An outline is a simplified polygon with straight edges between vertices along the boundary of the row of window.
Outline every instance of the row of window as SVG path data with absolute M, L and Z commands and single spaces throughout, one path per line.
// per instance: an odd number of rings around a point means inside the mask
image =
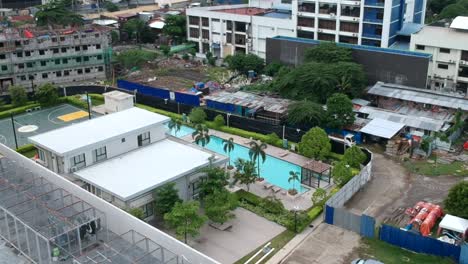
M 71 62 L 81 63 L 82 61 L 87 62 L 91 59 L 89 58 L 95 57 L 97 61 L 98 60 L 102 60 L 103 59 L 102 55 L 99 55 L 95 56 L 89 56 L 77 57 L 73 59 L 65 58 L 61 59 L 49 60 L 44 60 L 39 62 L 40 66 L 43 67 L 47 66 L 48 62 L 52 62 L 55 64 L 53 65 L 67 64 Z M 36 62 L 28 62 L 26 63 L 17 63 L 18 69 L 30 68 L 33 68 L 36 64 Z M 3 70 L 3 65 L 2 68 Z
M 42 79 L 47 79 L 51 76 L 55 74 L 55 77 L 70 76 L 71 73 L 75 71 L 78 75 L 91 73 L 92 72 L 103 72 L 105 67 L 101 66 L 97 66 L 99 67 L 79 68 L 80 69 L 67 70 L 51 72 L 46 72 L 41 74 Z M 33 74 L 27 75 L 20 75 L 16 78 L 22 81 L 31 80 L 36 80 L 35 76 L 37 76 L 37 73 Z M 92 70 L 95 69 L 95 71 Z
M 49 50 L 51 50 L 53 54 L 66 53 L 71 49 L 72 51 L 73 49 L 77 52 L 83 50 L 81 51 L 86 51 L 92 46 L 94 46 L 96 50 L 102 49 L 100 44 L 95 44 L 97 45 L 86 45 L 71 47 L 53 48 Z M 47 50 L 43 49 L 37 51 L 37 55 L 36 53 L 35 55 L 36 51 L 22 51 L 16 52 L 14 53 L 17 58 L 29 57 L 38 55 L 42 56 L 46 55 Z M 6 54 L 0 54 L 0 60 L 6 59 Z
M 80 35 L 74 34 L 76 35 L 65 36 L 55 37 L 55 36 L 50 38 L 51 42 L 55 43 L 59 41 L 62 42 L 73 37 L 75 40 L 80 38 Z M 17 47 L 24 46 L 31 44 L 34 40 L 16 40 L 15 42 L 15 46 Z M 38 43 L 42 43 L 49 40 L 49 38 L 36 38 L 35 41 Z M 84 33 L 82 35 L 81 33 L 81 38 L 84 39 L 92 36 Z M 98 33 L 95 33 L 94 36 L 95 38 L 99 38 L 102 36 Z M 5 42 L 0 42 L 0 48 L 6 47 L 5 46 Z

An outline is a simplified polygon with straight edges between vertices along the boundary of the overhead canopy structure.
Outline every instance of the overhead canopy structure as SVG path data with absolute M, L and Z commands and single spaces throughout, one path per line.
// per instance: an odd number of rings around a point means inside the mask
M 468 228 L 468 220 L 455 216 L 448 214 L 446 214 L 444 218 L 442 220 L 439 225 L 439 228 L 455 231 L 459 233 L 465 233 Z
M 398 123 L 378 118 L 375 118 L 360 130 L 361 132 L 383 138 L 389 139 L 391 138 L 401 130 L 405 125 L 401 123 Z
M 151 22 L 149 25 L 150 28 L 159 29 L 160 29 L 164 28 L 165 24 L 165 22 L 161 21 L 153 21 L 155 22 Z
M 468 17 L 466 16 L 459 16 L 455 18 L 450 25 L 450 29 L 451 28 L 455 29 L 468 30 Z

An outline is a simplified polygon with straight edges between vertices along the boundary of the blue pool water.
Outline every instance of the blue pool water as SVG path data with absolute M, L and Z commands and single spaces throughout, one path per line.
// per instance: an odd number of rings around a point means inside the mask
M 291 171 L 302 173 L 300 166 L 291 163 L 274 157 L 269 155 L 267 155 L 264 163 L 260 163 L 260 174 L 267 182 L 280 187 L 286 190 L 293 188 L 293 182 L 288 183 L 289 173 Z M 232 163 L 239 158 L 249 160 L 250 158 L 248 153 L 249 149 L 239 144 L 235 144 L 235 147 L 231 153 L 231 161 Z M 224 152 L 221 138 L 215 136 L 211 136 L 210 141 L 205 147 L 206 148 L 222 155 L 228 156 L 228 154 Z M 181 129 L 177 133 L 177 137 L 183 137 L 191 134 L 194 130 L 193 128 L 185 126 L 181 126 Z M 306 188 L 302 187 L 299 181 L 294 181 L 295 188 L 301 193 L 308 190 Z M 175 136 L 174 131 L 171 131 L 171 135 Z

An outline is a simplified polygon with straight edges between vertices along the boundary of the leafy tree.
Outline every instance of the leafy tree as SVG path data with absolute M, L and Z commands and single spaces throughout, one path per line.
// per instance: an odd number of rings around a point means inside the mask
M 182 121 L 178 119 L 172 118 L 171 119 L 168 124 L 168 127 L 170 131 L 174 131 L 174 135 L 177 136 L 177 132 L 181 131 L 180 130 L 182 125 Z
M 229 166 L 231 166 L 231 157 L 230 155 L 235 146 L 234 141 L 234 139 L 232 137 L 227 140 L 223 139 L 223 148 L 224 152 L 228 153 L 229 161 Z
M 222 169 L 218 167 L 210 167 L 203 170 L 201 171 L 206 174 L 204 175 L 202 179 L 200 186 L 200 194 L 202 198 L 206 196 L 210 195 L 217 191 L 221 190 L 225 189 L 224 188 L 228 183 L 228 176 L 223 169 Z
M 435 14 L 439 14 L 445 7 L 456 3 L 456 0 L 430 0 L 428 4 L 429 9 Z
M 180 238 L 184 237 L 185 244 L 187 242 L 187 235 L 194 237 L 199 234 L 199 230 L 208 219 L 204 216 L 199 214 L 200 203 L 196 201 L 182 203 L 177 202 L 171 211 L 171 212 L 165 214 L 164 219 L 169 226 L 175 230 L 176 235 Z
M 156 58 L 157 54 L 153 52 L 143 50 L 139 49 L 131 49 L 133 50 L 124 51 L 120 53 L 116 56 L 116 61 L 127 69 L 130 69 L 135 67 L 139 67 L 145 63 L 145 62 L 150 61 Z
M 77 13 L 73 12 L 67 8 L 67 3 L 62 0 L 52 0 L 45 4 L 38 6 L 38 10 L 35 15 L 36 21 L 37 26 L 49 26 L 60 25 L 64 26 L 75 25 L 83 25 L 83 19 L 81 15 Z
M 295 185 L 296 181 L 300 181 L 300 177 L 299 172 L 290 171 L 289 174 L 288 183 L 293 182 L 293 189 L 292 189 L 294 194 L 298 193 L 297 192 L 296 187 L 295 189 Z
M 59 98 L 59 95 L 57 91 L 57 87 L 49 83 L 40 86 L 38 90 L 35 95 L 38 101 L 41 105 L 47 106 L 52 105 L 57 103 Z
M 352 62 L 352 50 L 349 48 L 339 46 L 335 43 L 331 42 L 322 42 L 320 44 L 306 50 L 305 53 L 305 61 L 308 62 L 315 61 L 313 62 L 326 63 L 348 62 Z
M 27 103 L 28 99 L 27 92 L 26 94 L 26 89 L 20 86 L 10 86 L 8 90 L 9 94 L 11 98 L 12 104 L 15 106 L 21 106 Z
M 352 146 L 352 147 L 347 149 L 344 154 L 343 159 L 343 161 L 352 167 L 357 168 L 359 168 L 361 164 L 365 161 L 367 157 L 364 152 L 360 148 L 356 146 Z
M 353 111 L 353 104 L 349 98 L 344 94 L 337 93 L 328 98 L 326 106 L 327 106 L 328 126 L 334 128 L 343 128 L 344 126 L 353 124 L 355 120 L 355 115 Z
M 220 189 L 222 190 L 217 190 L 212 194 L 205 197 L 204 201 L 205 213 L 208 218 L 213 222 L 222 224 L 235 217 L 235 215 L 231 212 L 237 207 L 238 203 L 236 196 L 224 189 Z
M 112 2 L 110 1 L 105 1 L 104 4 L 105 9 L 109 12 L 115 12 L 120 10 L 118 6 Z
M 449 213 L 456 216 L 463 218 L 468 219 L 468 181 L 462 181 L 450 188 L 448 195 L 444 201 L 444 209 Z
M 189 115 L 190 121 L 195 124 L 200 124 L 204 123 L 207 117 L 207 116 L 203 108 L 197 107 L 192 109 Z
M 140 34 L 140 41 L 143 43 L 154 43 L 156 38 L 157 38 L 157 35 L 149 26 L 145 24 L 145 26 L 142 30 Z
M 299 153 L 307 157 L 312 158 L 319 160 L 324 160 L 330 154 L 331 150 L 331 144 L 327 134 L 324 130 L 318 127 L 313 127 L 315 128 L 310 129 L 307 133 L 303 135 L 299 144 Z
M 282 63 L 278 62 L 273 62 L 268 64 L 267 64 L 264 70 L 264 72 L 266 75 L 274 77 L 280 72 L 281 68 L 286 67 Z
M 182 59 L 186 61 L 190 59 L 190 58 L 189 54 L 186 53 L 182 55 Z
M 362 65 L 356 63 L 350 62 L 338 62 L 338 63 L 327 65 L 334 74 L 334 81 L 333 83 L 335 92 L 343 93 L 347 95 L 352 98 L 358 97 L 362 95 L 364 91 L 367 84 L 367 81 Z
M 250 184 L 254 183 L 259 176 L 256 171 L 255 161 L 249 161 L 242 159 L 238 158 L 235 162 L 236 171 L 233 177 L 234 179 L 234 184 L 238 183 L 247 185 L 247 190 L 249 191 Z
M 177 189 L 175 187 L 175 183 L 171 182 L 173 183 L 168 183 L 156 189 L 153 194 L 154 202 L 154 209 L 157 214 L 161 216 L 171 211 L 171 210 L 177 202 L 182 202 L 182 201 L 179 197 Z
M 111 38 L 111 40 L 113 44 L 117 43 L 119 41 L 120 37 L 118 32 L 113 30 L 110 32 Z
M 140 43 L 141 37 L 141 35 L 143 31 L 146 26 L 145 22 L 139 19 L 135 18 L 127 21 L 123 26 L 122 30 L 127 33 L 130 39 L 135 39 L 137 43 Z
M 306 100 L 297 101 L 288 106 L 288 123 L 296 125 L 303 125 L 311 127 L 316 126 L 320 126 L 323 122 L 325 120 L 326 114 L 323 106 L 314 102 Z
M 223 115 L 220 114 L 216 116 L 214 120 L 214 122 L 215 126 L 219 128 L 220 127 L 222 127 L 225 123 L 225 121 Z
M 268 146 L 264 143 L 263 142 L 251 141 L 249 144 L 250 147 L 249 152 L 249 156 L 251 160 L 252 161 L 257 162 L 257 167 L 258 173 L 257 173 L 260 177 L 260 159 L 262 159 L 262 163 L 264 163 L 266 159 L 266 155 L 265 150 L 267 147 Z
M 440 13 L 437 17 L 439 19 L 443 19 L 454 18 L 458 16 L 464 16 L 468 15 L 468 8 L 463 6 L 463 5 L 457 3 L 455 4 L 451 4 L 445 7 Z
M 142 208 L 136 207 L 137 208 L 132 208 L 128 210 L 128 213 L 141 220 L 145 219 L 144 218 L 144 212 Z
M 170 47 L 166 45 L 161 45 L 160 48 L 161 52 L 167 57 L 169 57 L 170 53 Z
M 201 144 L 204 148 L 210 141 L 210 139 L 209 130 L 207 126 L 202 124 L 197 124 L 195 128 L 195 130 L 192 134 L 192 138 L 193 138 L 195 143 L 197 144 Z
M 325 190 L 321 188 L 317 188 L 313 194 L 312 193 L 311 199 L 314 207 L 322 203 L 326 197 L 326 193 L 327 194 Z
M 207 60 L 209 65 L 214 66 L 215 66 L 216 62 L 216 58 L 214 56 L 213 58 L 213 53 L 210 52 L 212 51 L 208 51 L 206 54 L 206 60 Z
M 185 15 L 171 15 L 165 18 L 165 25 L 162 30 L 162 31 L 164 35 L 172 37 L 177 43 L 183 43 L 186 37 L 186 27 L 187 27 Z
M 249 70 L 253 70 L 257 73 L 261 73 L 263 71 L 264 65 L 264 60 L 256 55 L 252 54 L 236 53 L 238 54 L 227 56 L 224 61 L 228 64 L 229 68 L 230 69 L 236 71 L 243 74 L 247 74 Z
M 342 161 L 337 163 L 336 163 L 334 167 L 332 169 L 332 177 L 334 181 L 337 185 L 341 187 L 345 185 L 353 176 L 351 168 L 349 165 Z

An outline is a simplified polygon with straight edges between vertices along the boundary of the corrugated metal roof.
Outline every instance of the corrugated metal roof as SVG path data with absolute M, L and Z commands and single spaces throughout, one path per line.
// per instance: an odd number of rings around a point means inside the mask
M 400 131 L 405 125 L 401 123 L 395 122 L 390 121 L 379 118 L 375 118 L 360 130 L 360 132 L 361 132 L 388 139 L 392 138 L 392 137 Z
M 392 84 L 388 84 L 381 82 L 377 82 L 370 90 L 369 88 L 368 94 L 383 96 L 393 98 L 420 103 L 429 104 L 454 109 L 460 108 L 465 111 L 468 111 L 468 99 L 467 99 L 460 95 L 456 94 L 449 95 L 446 93 L 443 94 L 432 91 L 409 87 L 400 85 Z
M 266 111 L 276 113 L 283 114 L 287 112 L 288 107 L 291 102 L 290 100 L 257 95 L 239 91 L 235 93 L 223 92 L 218 93 L 218 94 L 205 97 L 208 100 L 229 104 L 231 104 L 245 107 L 249 109 L 254 109 L 256 110 L 262 108 Z
M 391 112 L 372 107 L 366 106 L 362 106 L 357 112 L 369 114 L 368 119 L 374 119 L 378 118 L 398 123 L 401 123 L 409 127 L 427 130 L 434 131 L 440 131 L 443 126 L 445 122 L 440 120 L 437 120 L 425 117 L 415 116 L 410 116 Z

